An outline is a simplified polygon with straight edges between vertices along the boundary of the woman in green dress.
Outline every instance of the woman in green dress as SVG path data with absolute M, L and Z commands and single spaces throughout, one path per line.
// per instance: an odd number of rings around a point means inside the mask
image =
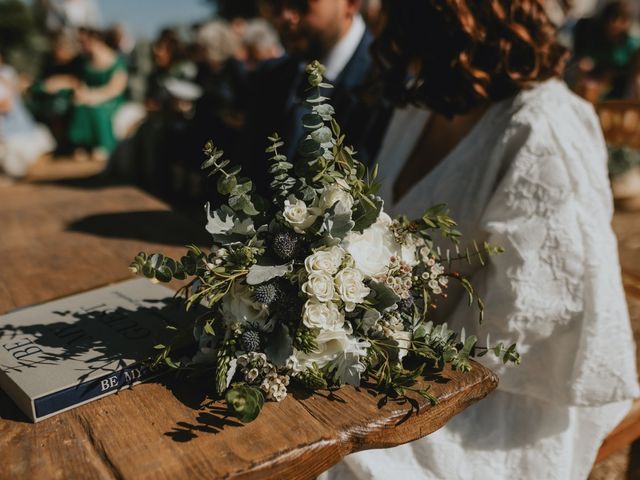
M 71 121 L 69 134 L 71 142 L 78 147 L 90 152 L 95 159 L 106 160 L 116 147 L 117 141 L 113 132 L 112 120 L 116 111 L 124 102 L 124 95 L 127 85 L 128 77 L 125 62 L 113 49 L 108 46 L 100 32 L 88 29 L 81 29 L 79 35 L 80 44 L 84 55 L 80 74 L 79 83 L 75 90 L 75 106 Z

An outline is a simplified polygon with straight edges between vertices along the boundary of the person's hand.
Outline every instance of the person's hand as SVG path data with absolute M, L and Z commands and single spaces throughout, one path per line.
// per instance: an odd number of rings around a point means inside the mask
M 93 101 L 91 91 L 92 90 L 85 85 L 80 85 L 75 91 L 74 100 L 76 104 L 81 105 L 92 105 Z
M 0 113 L 7 113 L 11 110 L 12 106 L 12 102 L 10 97 L 6 96 L 8 97 L 0 97 Z
M 12 93 L 11 86 L 10 82 L 0 77 L 0 113 L 8 113 L 12 108 Z

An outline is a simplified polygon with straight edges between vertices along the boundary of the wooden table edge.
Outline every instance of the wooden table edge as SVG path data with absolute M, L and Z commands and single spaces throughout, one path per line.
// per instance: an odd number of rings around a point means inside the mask
M 248 480 L 270 478 L 285 478 L 293 480 L 303 480 L 312 479 L 341 461 L 347 455 L 365 450 L 396 447 L 422 438 L 443 427 L 449 420 L 469 406 L 484 398 L 497 388 L 499 381 L 496 373 L 474 361 L 472 366 L 481 370 L 483 375 L 464 389 L 439 398 L 439 403 L 416 412 L 404 423 L 398 424 L 407 414 L 400 412 L 382 421 L 362 426 L 356 426 L 342 433 L 341 438 L 329 439 L 322 439 L 306 445 L 299 445 L 264 462 L 245 470 L 232 472 L 221 478 Z M 402 440 L 385 443 L 380 441 L 370 442 L 366 437 L 389 428 L 399 429 L 405 434 Z M 305 451 L 313 453 L 294 463 L 300 475 L 287 469 L 293 464 L 285 459 L 303 455 Z M 327 424 L 324 420 L 314 415 L 312 410 L 304 408 L 317 421 Z M 317 462 L 317 455 L 321 455 L 327 460 L 321 463 Z M 376 426 L 367 431 L 367 435 L 362 435 L 358 432 Z

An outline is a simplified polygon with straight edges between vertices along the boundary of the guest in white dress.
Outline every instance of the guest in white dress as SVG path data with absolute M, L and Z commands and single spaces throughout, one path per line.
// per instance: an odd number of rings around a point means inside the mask
M 418 218 L 429 205 L 446 202 L 466 239 L 502 245 L 506 253 L 491 258 L 489 265 L 470 272 L 486 303 L 485 321 L 480 327 L 461 295 L 450 295 L 451 304 L 440 312 L 450 324 L 484 338 L 490 331 L 492 341 L 517 342 L 523 360 L 520 367 L 506 367 L 486 356 L 481 360 L 500 376 L 498 390 L 453 419 L 449 424 L 428 437 L 396 448 L 358 452 L 334 467 L 325 476 L 342 479 L 585 479 L 603 439 L 627 413 L 632 399 L 638 395 L 635 352 L 622 285 L 615 237 L 610 227 L 613 206 L 607 176 L 605 146 L 594 109 L 571 93 L 560 79 L 565 56 L 539 0 L 393 0 L 386 4 L 387 25 L 374 47 L 388 76 L 387 87 L 392 96 L 408 105 L 395 111 L 379 156 L 386 211 Z
M 11 177 L 21 177 L 25 175 L 28 169 L 41 156 L 52 151 L 55 147 L 55 141 L 46 127 L 36 123 L 22 101 L 17 72 L 10 65 L 4 64 L 0 55 L 0 175 L 7 175 Z

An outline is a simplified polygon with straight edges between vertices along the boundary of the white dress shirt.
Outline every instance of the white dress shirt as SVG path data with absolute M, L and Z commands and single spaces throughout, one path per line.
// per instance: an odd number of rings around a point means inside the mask
M 325 58 L 323 62 L 326 68 L 324 76 L 330 82 L 335 81 L 354 54 L 364 35 L 366 30 L 366 26 L 362 17 L 359 14 L 354 17 L 351 25 L 347 33 L 339 41 Z

